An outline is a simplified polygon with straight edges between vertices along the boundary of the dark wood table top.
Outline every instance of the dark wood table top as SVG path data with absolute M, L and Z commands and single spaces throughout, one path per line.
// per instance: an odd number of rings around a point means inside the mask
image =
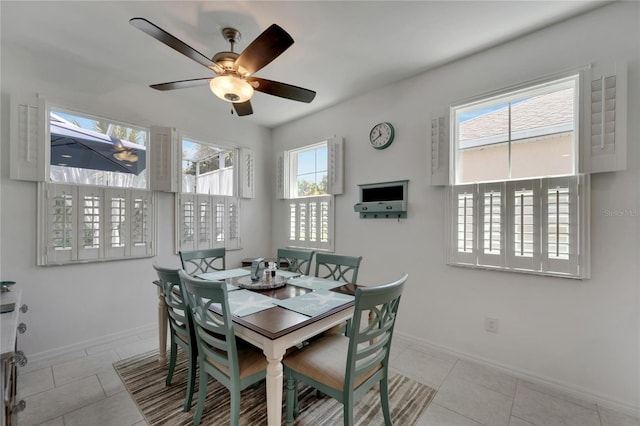
M 354 301 L 350 301 L 329 311 L 319 315 L 311 317 L 277 306 L 242 317 L 233 316 L 234 322 L 245 327 L 270 339 L 274 340 L 282 336 L 348 308 L 354 306 Z M 250 290 L 264 295 L 273 298 L 282 300 L 302 295 L 310 292 L 313 290 L 289 284 L 284 285 L 286 286 L 275 289 L 263 290 Z M 337 292 L 345 294 L 354 295 L 358 285 L 352 284 L 346 284 L 331 290 Z M 233 278 L 226 281 L 232 285 L 237 278 Z M 154 281 L 154 284 L 160 285 L 159 281 Z

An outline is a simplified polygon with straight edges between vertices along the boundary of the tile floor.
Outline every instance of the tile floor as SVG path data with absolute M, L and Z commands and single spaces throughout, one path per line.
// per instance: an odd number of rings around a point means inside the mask
M 392 351 L 392 368 L 436 389 L 437 395 L 417 425 L 464 426 L 494 425 L 517 426 L 558 426 L 562 425 L 587 426 L 639 426 L 639 419 L 567 396 L 480 365 L 474 364 L 396 337 Z M 19 426 L 45 425 L 50 426 L 142 426 L 147 424 L 133 402 L 112 366 L 112 362 L 157 348 L 157 332 L 151 332 L 66 354 L 44 362 L 31 362 L 19 370 L 18 393 L 27 403 L 27 409 L 18 416 Z

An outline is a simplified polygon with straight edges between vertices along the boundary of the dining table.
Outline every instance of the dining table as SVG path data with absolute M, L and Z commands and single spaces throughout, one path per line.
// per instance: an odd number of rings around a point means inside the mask
M 241 285 L 247 282 L 250 273 L 245 267 L 222 271 L 217 271 L 195 275 L 200 278 L 215 281 L 227 282 L 229 299 L 235 335 L 262 350 L 268 362 L 266 376 L 267 420 L 269 426 L 281 425 L 283 393 L 283 368 L 282 361 L 288 349 L 307 341 L 313 337 L 350 319 L 354 310 L 354 296 L 357 285 L 308 276 L 303 276 L 285 271 L 277 270 L 278 278 L 285 283 L 275 288 L 267 288 L 253 289 L 251 285 Z M 167 311 L 162 288 L 158 281 L 154 281 L 158 290 L 159 348 L 159 361 L 163 366 L 167 361 Z

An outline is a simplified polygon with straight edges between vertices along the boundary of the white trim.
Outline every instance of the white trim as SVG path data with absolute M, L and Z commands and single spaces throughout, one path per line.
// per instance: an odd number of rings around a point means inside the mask
M 109 334 L 95 338 L 90 339 L 64 346 L 33 354 L 28 354 L 28 363 L 26 369 L 31 364 L 40 363 L 44 364 L 48 361 L 58 361 L 65 355 L 71 355 L 74 359 L 79 357 L 73 352 L 81 351 L 105 344 L 114 342 L 132 336 L 138 336 L 145 333 L 158 330 L 157 320 L 153 322 L 147 325 L 125 330 L 120 332 Z M 140 342 L 147 339 L 140 338 Z M 153 339 L 158 339 L 155 335 Z M 43 366 L 37 368 L 45 368 Z

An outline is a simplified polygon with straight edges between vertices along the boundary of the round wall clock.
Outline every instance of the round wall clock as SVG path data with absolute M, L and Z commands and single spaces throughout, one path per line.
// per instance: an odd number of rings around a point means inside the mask
M 392 124 L 388 122 L 377 123 L 370 131 L 369 139 L 371 146 L 377 149 L 384 149 L 388 147 L 393 142 L 394 138 L 394 128 Z

